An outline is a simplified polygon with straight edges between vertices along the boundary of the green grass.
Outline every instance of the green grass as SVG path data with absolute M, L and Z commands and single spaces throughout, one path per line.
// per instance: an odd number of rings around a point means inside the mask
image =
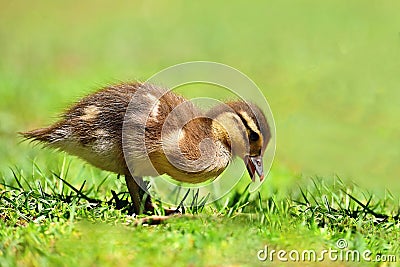
M 140 219 L 128 215 L 128 202 L 118 205 L 109 192 L 115 189 L 126 191 L 117 176 L 105 176 L 102 184 L 74 187 L 62 181 L 68 179 L 68 158 L 61 168 L 64 172 L 45 174 L 46 170 L 35 165 L 29 175 L 18 169 L 12 169 L 12 177 L 2 177 L 0 234 L 1 238 L 1 266 L 60 266 L 98 266 L 153 266 L 185 266 L 189 265 L 202 266 L 238 265 L 251 266 L 266 263 L 257 260 L 257 252 L 266 246 L 270 249 L 289 251 L 295 249 L 300 251 L 313 249 L 318 253 L 324 249 L 337 249 L 336 242 L 343 237 L 348 243 L 348 249 L 361 251 L 372 250 L 371 258 L 381 255 L 395 255 L 397 259 L 400 251 L 399 232 L 400 222 L 399 218 L 400 206 L 398 200 L 388 192 L 384 198 L 378 198 L 354 185 L 346 185 L 338 177 L 328 181 L 318 178 L 304 180 L 305 184 L 288 187 L 286 192 L 270 192 L 263 190 L 249 195 L 244 183 L 219 202 L 207 206 L 200 211 L 190 208 L 182 215 L 155 226 L 140 223 Z M 277 179 L 291 179 L 284 170 L 271 175 Z M 128 197 L 119 195 L 119 203 Z
M 257 261 L 257 252 L 266 245 L 271 249 L 314 249 L 318 251 L 334 247 L 338 238 L 344 238 L 352 249 L 370 249 L 374 255 L 396 255 L 399 263 L 399 221 L 400 125 L 397 120 L 400 109 L 399 43 L 400 4 L 393 1 L 285 1 L 224 2 L 204 1 L 195 4 L 180 0 L 159 3 L 129 1 L 111 2 L 107 1 L 63 2 L 46 1 L 34 2 L 0 0 L 0 182 L 0 266 L 116 266 L 160 265 L 165 266 L 249 266 L 271 264 Z M 15 133 L 50 124 L 68 104 L 103 85 L 123 80 L 146 79 L 165 67 L 191 60 L 207 60 L 220 62 L 239 69 L 255 81 L 269 101 L 276 121 L 277 135 L 277 153 L 271 172 L 259 193 L 247 194 L 247 177 L 225 198 L 199 211 L 190 208 L 187 215 L 156 226 L 136 225 L 136 219 L 128 216 L 126 202 L 119 201 L 118 208 L 112 192 L 126 192 L 123 179 L 117 179 L 116 175 L 100 171 L 64 154 L 21 142 Z M 186 96 L 190 97 L 199 92 L 181 88 Z M 356 263 L 332 262 L 331 265 L 352 265 Z M 59 178 L 64 179 L 81 193 L 76 192 Z M 91 203 L 84 196 L 101 202 Z

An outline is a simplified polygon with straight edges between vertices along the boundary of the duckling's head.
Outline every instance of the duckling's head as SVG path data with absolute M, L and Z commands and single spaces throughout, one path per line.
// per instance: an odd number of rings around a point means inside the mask
M 243 159 L 252 180 L 255 181 L 255 174 L 256 172 L 262 181 L 264 177 L 263 163 L 262 158 L 271 137 L 270 129 L 265 116 L 259 107 L 253 104 L 242 101 L 234 101 L 232 102 L 228 102 L 218 106 L 210 111 L 209 116 L 214 119 L 213 127 L 216 138 L 223 141 L 229 145 L 233 156 L 237 156 Z

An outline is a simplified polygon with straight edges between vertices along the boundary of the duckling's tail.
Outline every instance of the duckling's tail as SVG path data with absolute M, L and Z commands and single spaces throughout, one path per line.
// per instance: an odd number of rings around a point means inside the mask
M 18 134 L 24 138 L 26 140 L 33 141 L 31 142 L 37 141 L 39 142 L 51 144 L 61 140 L 65 138 L 66 133 L 57 127 L 51 126 L 50 127 L 37 129 L 31 131 L 23 132 L 19 132 Z

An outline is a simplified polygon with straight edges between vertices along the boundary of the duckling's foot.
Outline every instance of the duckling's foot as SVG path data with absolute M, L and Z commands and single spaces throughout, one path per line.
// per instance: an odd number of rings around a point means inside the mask
M 133 204 L 133 208 L 132 213 L 135 213 L 137 215 L 141 214 L 154 215 L 156 214 L 156 209 L 153 204 L 150 197 L 137 183 L 138 180 L 141 183 L 145 184 L 145 183 L 142 179 L 138 177 L 134 178 L 130 175 L 126 175 L 125 178 L 126 182 L 131 198 Z M 162 213 L 167 216 L 185 214 L 185 208 L 181 202 L 176 208 L 164 208 Z M 146 186 L 148 185 L 141 185 Z
M 133 205 L 133 212 L 136 214 L 148 213 L 153 214 L 154 212 L 154 208 L 152 205 L 150 198 L 145 192 L 137 183 L 138 180 L 141 183 L 146 183 L 140 177 L 136 177 L 136 181 L 130 174 L 126 174 L 125 177 L 126 184 L 128 188 L 128 190 L 130 194 Z

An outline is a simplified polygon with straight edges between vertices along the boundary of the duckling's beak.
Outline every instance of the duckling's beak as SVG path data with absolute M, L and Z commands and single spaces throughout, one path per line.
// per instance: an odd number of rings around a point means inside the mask
M 244 160 L 248 171 L 253 182 L 255 182 L 255 175 L 256 171 L 259 177 L 260 177 L 260 181 L 263 181 L 264 177 L 263 168 L 263 164 L 262 157 L 260 156 L 245 156 Z

